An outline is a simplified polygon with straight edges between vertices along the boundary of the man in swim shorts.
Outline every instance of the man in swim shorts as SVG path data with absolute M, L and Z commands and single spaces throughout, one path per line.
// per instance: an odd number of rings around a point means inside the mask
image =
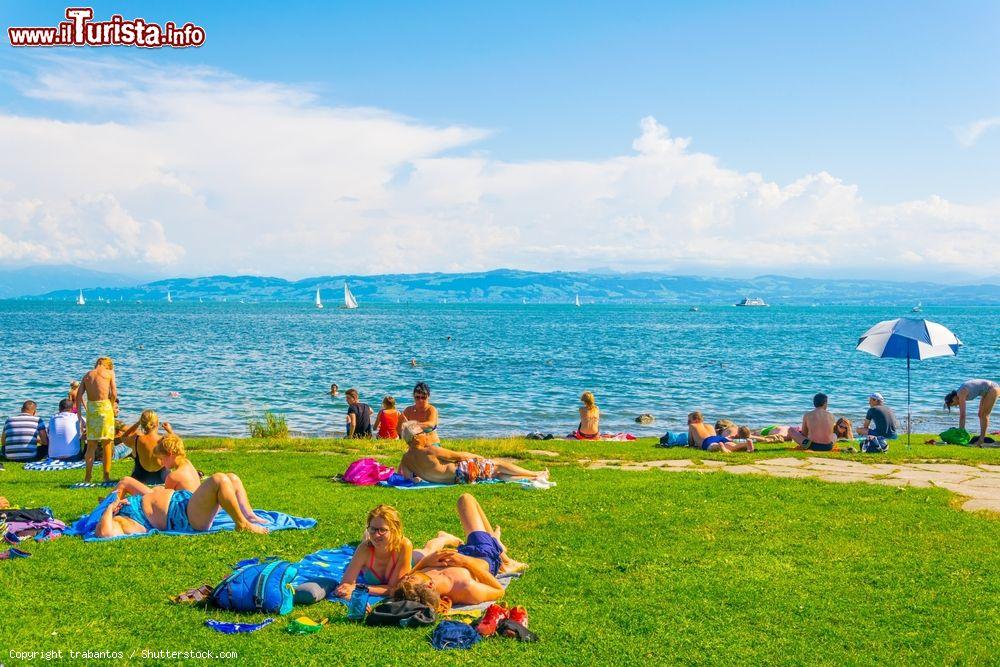
M 823 393 L 817 393 L 813 399 L 814 409 L 804 414 L 801 430 L 792 430 L 789 435 L 798 446 L 793 449 L 821 452 L 833 451 L 837 438 L 834 431 L 837 419 L 828 409 L 828 397 Z
M 399 427 L 400 435 L 408 446 L 397 469 L 398 473 L 408 479 L 415 481 L 425 480 L 429 482 L 446 484 L 461 483 L 472 483 L 489 479 L 513 480 L 522 479 L 548 479 L 548 471 L 538 472 L 522 468 L 511 463 L 490 460 L 468 452 L 455 452 L 435 445 L 431 435 L 425 432 L 421 423 L 407 421 Z
M 87 440 L 85 482 L 91 482 L 93 465 L 98 445 L 102 450 L 103 483 L 110 483 L 113 444 L 115 437 L 115 403 L 117 399 L 117 389 L 113 361 L 107 357 L 102 357 L 97 360 L 94 368 L 85 375 L 76 394 L 77 413 L 82 421 L 86 414 L 86 436 Z

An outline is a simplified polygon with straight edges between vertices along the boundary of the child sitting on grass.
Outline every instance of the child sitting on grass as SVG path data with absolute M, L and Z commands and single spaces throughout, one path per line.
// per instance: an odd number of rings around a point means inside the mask
M 380 439 L 399 439 L 398 430 L 401 415 L 396 408 L 396 404 L 395 399 L 391 396 L 385 396 L 382 401 L 382 408 L 379 412 L 376 419 L 377 432 Z

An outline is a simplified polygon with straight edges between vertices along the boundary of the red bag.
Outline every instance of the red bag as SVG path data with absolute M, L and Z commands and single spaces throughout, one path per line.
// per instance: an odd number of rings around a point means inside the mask
M 355 485 L 374 485 L 381 481 L 387 480 L 394 472 L 394 468 L 382 465 L 374 459 L 370 458 L 365 458 L 353 462 L 349 465 L 342 478 L 344 482 Z

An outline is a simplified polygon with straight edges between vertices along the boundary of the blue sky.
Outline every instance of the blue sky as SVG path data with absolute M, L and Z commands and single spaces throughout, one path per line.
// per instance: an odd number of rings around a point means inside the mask
M 967 206 L 995 205 L 1000 177 L 1000 126 L 983 132 L 971 146 L 958 141 L 955 129 L 1000 116 L 1000 4 L 994 2 L 766 3 L 319 3 L 210 3 L 96 2 L 98 19 L 116 12 L 157 22 L 190 20 L 207 28 L 207 44 L 199 49 L 141 51 L 133 48 L 58 50 L 59 54 L 183 67 L 209 65 L 251 82 L 276 82 L 313 91 L 316 105 L 353 108 L 374 107 L 431 127 L 476 127 L 489 136 L 437 150 L 438 157 L 481 155 L 506 163 L 607 160 L 628 153 L 641 118 L 651 115 L 675 137 L 691 137 L 688 150 L 713 156 L 720 166 L 785 186 L 808 174 L 827 173 L 857 188 L 866 205 L 885 206 L 937 196 Z M 93 113 L 29 96 L 16 87 L 0 85 L 0 109 L 10 114 L 96 120 Z M 4 2 L 0 16 L 4 25 L 54 25 L 63 14 L 65 3 Z M 37 70 L 39 55 L 4 46 L 0 51 L 0 67 L 11 73 Z

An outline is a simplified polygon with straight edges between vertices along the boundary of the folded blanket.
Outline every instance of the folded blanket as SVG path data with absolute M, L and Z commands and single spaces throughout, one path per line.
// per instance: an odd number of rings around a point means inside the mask
M 575 431 L 567 435 L 565 439 L 573 440 L 594 441 L 633 441 L 637 439 L 633 434 L 625 432 L 611 433 L 601 433 L 599 437 L 589 438 L 582 435 L 577 431 Z
M 307 583 L 314 582 L 329 588 L 328 601 L 347 605 L 348 601 L 337 597 L 335 593 L 336 585 L 332 584 L 341 580 L 355 552 L 356 546 L 347 544 L 334 549 L 321 550 L 307 555 L 296 565 L 297 573 L 291 584 L 295 588 Z M 491 602 L 476 605 L 458 606 L 452 608 L 448 613 L 469 613 L 489 607 Z M 518 578 L 520 574 L 501 575 L 496 578 L 506 590 L 512 580 Z M 369 603 L 373 606 L 385 598 L 378 596 L 369 596 Z
M 86 541 L 109 541 L 133 538 L 140 538 L 155 534 L 172 535 L 195 535 L 225 531 L 235 530 L 235 523 L 227 513 L 220 509 L 208 531 L 163 531 L 153 530 L 143 533 L 104 538 L 96 537 L 94 533 L 101 517 L 106 508 L 115 501 L 116 495 L 112 492 L 100 502 L 92 512 L 82 516 L 64 534 L 80 536 Z M 294 529 L 300 530 L 312 528 L 318 523 L 315 519 L 294 517 L 283 513 L 263 510 L 254 510 L 256 514 L 268 522 L 263 525 L 271 531 Z
M 422 480 L 418 483 L 412 481 L 397 473 L 393 473 L 388 479 L 378 483 L 377 486 L 398 488 L 404 490 L 409 490 L 439 488 L 452 486 L 456 486 L 456 484 L 435 483 Z M 505 483 L 507 480 L 493 479 L 488 480 L 479 480 L 475 484 L 486 484 Z
M 24 471 L 55 471 L 81 469 L 86 467 L 85 459 L 71 460 L 52 458 L 47 458 L 40 461 L 24 463 Z M 116 445 L 113 449 L 112 460 L 118 460 L 128 457 L 131 453 L 131 449 L 126 445 Z M 99 467 L 101 462 L 95 460 L 95 465 Z

